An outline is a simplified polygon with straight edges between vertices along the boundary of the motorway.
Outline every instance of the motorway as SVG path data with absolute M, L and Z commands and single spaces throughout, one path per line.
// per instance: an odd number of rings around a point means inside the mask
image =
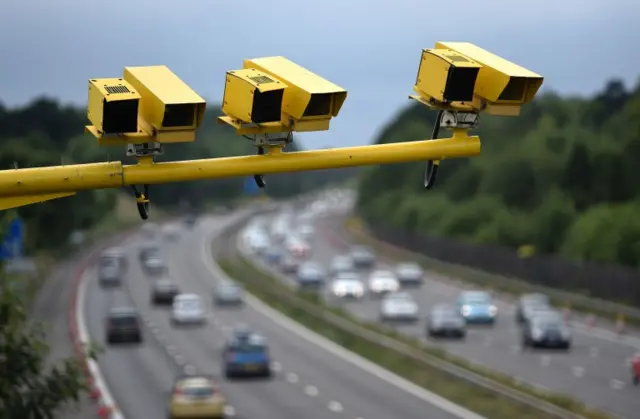
M 221 382 L 222 391 L 229 401 L 227 416 L 247 419 L 327 419 L 387 419 L 391 418 L 416 419 L 483 419 L 442 399 L 411 388 L 405 383 L 394 384 L 370 367 L 359 367 L 345 355 L 340 356 L 323 341 L 313 343 L 313 339 L 292 332 L 294 328 L 258 302 L 250 300 L 244 308 L 220 310 L 211 308 L 208 325 L 202 328 L 175 329 L 170 326 L 168 309 L 151 308 L 149 300 L 151 279 L 143 274 L 137 261 L 137 251 L 143 240 L 140 235 L 133 235 L 122 246 L 129 256 L 129 267 L 122 288 L 104 291 L 97 285 L 95 267 L 86 271 L 85 320 L 92 338 L 106 348 L 98 361 L 108 386 L 124 416 L 129 419 L 156 419 L 166 416 L 170 388 L 177 374 L 200 372 L 221 376 L 221 348 L 225 338 L 236 324 L 245 324 L 264 334 L 269 342 L 275 376 L 272 380 Z M 193 230 L 181 229 L 180 241 L 173 243 L 159 237 L 169 268 L 169 273 L 184 291 L 198 293 L 211 301 L 212 292 L 219 279 L 211 258 L 211 240 L 236 214 L 203 218 Z M 106 346 L 104 342 L 104 318 L 110 307 L 132 304 L 140 311 L 145 323 L 145 342 L 138 346 Z M 214 241 L 213 247 L 227 244 Z
M 590 331 L 585 328 L 573 328 L 573 347 L 569 353 L 540 350 L 532 351 L 522 351 L 519 329 L 514 320 L 514 306 L 508 302 L 498 301 L 499 315 L 494 327 L 469 327 L 467 338 L 464 342 L 445 342 L 426 340 L 424 320 L 414 325 L 395 326 L 403 332 L 445 348 L 450 352 L 473 362 L 502 372 L 540 388 L 568 394 L 581 400 L 588 405 L 601 408 L 623 418 L 636 418 L 640 409 L 640 392 L 631 383 L 629 358 L 640 349 L 628 340 L 620 340 L 613 336 Z M 335 214 L 315 219 L 315 236 L 309 241 L 312 251 L 310 258 L 328 267 L 333 256 L 347 253 L 350 246 L 343 227 L 344 215 Z M 454 302 L 460 290 L 452 285 L 431 279 L 427 271 L 424 286 L 420 289 L 409 290 L 419 304 L 423 315 L 427 314 L 430 307 L 439 302 Z M 348 310 L 360 318 L 374 322 L 378 320 L 379 302 L 366 298 L 358 302 L 343 303 Z M 376 268 L 393 269 L 396 262 L 378 255 Z M 288 283 L 295 281 L 294 277 L 281 277 Z M 365 271 L 360 277 L 366 285 L 367 275 Z

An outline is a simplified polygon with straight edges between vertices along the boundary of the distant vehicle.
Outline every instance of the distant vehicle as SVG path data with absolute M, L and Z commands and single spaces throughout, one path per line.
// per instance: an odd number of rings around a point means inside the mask
M 556 313 L 546 313 L 544 314 L 539 314 L 533 317 L 528 321 L 523 329 L 522 338 L 522 344 L 524 348 L 536 348 L 540 347 L 551 348 L 570 349 L 572 340 L 571 332 L 563 321 L 561 316 Z
M 296 259 L 289 255 L 284 255 L 280 263 L 280 268 L 283 273 L 288 274 L 296 273 L 300 265 L 300 263 Z
M 188 213 L 184 216 L 183 220 L 183 224 L 190 229 L 193 228 L 197 221 L 197 215 L 194 213 Z
M 244 292 L 242 287 L 234 283 L 226 283 L 217 287 L 214 294 L 214 304 L 218 306 L 242 306 L 244 303 Z
M 165 275 L 168 271 L 168 268 L 164 260 L 159 256 L 153 256 L 146 259 L 142 262 L 142 267 L 144 271 L 147 275 L 157 277 Z
M 225 419 L 225 414 L 226 400 L 222 395 L 219 387 L 213 377 L 198 375 L 184 375 L 177 378 L 174 383 L 169 403 L 169 409 L 168 416 L 170 419 L 189 418 L 200 418 Z
M 105 258 L 100 261 L 98 268 L 98 278 L 100 286 L 105 288 L 110 287 L 117 287 L 121 285 L 122 281 L 122 272 L 121 265 L 116 258 Z
M 279 263 L 283 256 L 283 252 L 280 249 L 276 248 L 268 248 L 265 252 L 265 258 L 267 262 L 273 265 L 275 265 Z
M 376 270 L 370 274 L 368 282 L 368 287 L 370 295 L 374 297 L 380 297 L 388 293 L 395 292 L 400 289 L 400 284 L 393 272 L 388 270 Z
M 259 254 L 263 252 L 270 246 L 270 242 L 268 236 L 261 233 L 256 233 L 248 236 L 248 244 L 250 249 L 254 252 Z
M 308 262 L 301 265 L 300 266 L 297 272 L 298 285 L 302 288 L 318 288 L 323 286 L 325 282 L 326 278 L 326 273 L 323 267 L 319 263 L 315 262 Z
M 207 321 L 207 317 L 203 298 L 196 294 L 180 294 L 176 296 L 175 295 L 172 306 L 172 324 L 177 325 L 189 324 L 204 325 Z
M 156 258 L 160 258 L 161 256 L 160 250 L 158 246 L 154 244 L 143 244 L 139 251 L 139 259 L 140 263 L 144 263 L 145 260 L 156 257 Z
M 310 246 L 305 242 L 299 238 L 294 236 L 290 236 L 285 242 L 285 246 L 290 255 L 300 258 L 302 257 L 306 257 L 310 255 Z
M 458 300 L 458 307 L 462 316 L 468 324 L 474 323 L 485 324 L 494 324 L 498 313 L 498 309 L 494 304 L 491 296 L 488 292 L 482 291 L 464 291 L 460 293 Z
M 109 344 L 119 342 L 126 342 L 141 343 L 143 339 L 141 323 L 138 313 L 134 308 L 128 307 L 117 307 L 110 310 L 106 319 L 106 342 Z
M 422 285 L 424 278 L 424 272 L 420 265 L 416 263 L 412 262 L 404 262 L 406 263 L 401 263 L 396 266 L 395 273 L 398 280 L 402 286 L 407 285 Z
M 107 262 L 113 260 L 117 261 L 122 274 L 124 274 L 127 268 L 127 259 L 125 251 L 120 247 L 115 246 L 106 249 L 101 253 L 99 265 L 106 261 Z
M 529 294 L 525 294 L 520 297 L 516 306 L 516 323 L 523 323 L 527 321 L 531 311 L 537 311 L 545 309 L 550 309 L 551 306 L 549 297 L 547 295 L 539 293 L 533 293 Z
M 303 224 L 305 225 L 301 225 L 298 229 L 298 234 L 302 237 L 308 239 L 312 237 L 315 233 L 315 229 L 312 225 L 308 224 Z
M 151 293 L 151 301 L 152 305 L 160 305 L 173 304 L 175 296 L 179 295 L 180 291 L 179 287 L 175 283 L 168 279 L 163 278 L 157 280 L 154 284 Z
M 180 231 L 176 225 L 169 224 L 162 226 L 162 232 L 164 236 L 168 241 L 173 242 L 177 242 L 180 238 Z
M 354 264 L 356 268 L 367 268 L 372 267 L 375 263 L 375 255 L 371 249 L 367 247 L 363 246 L 354 246 L 351 250 L 350 254 Z
M 397 321 L 415 322 L 419 320 L 419 308 L 414 298 L 409 293 L 403 292 L 393 292 L 383 297 L 380 307 L 380 322 Z
M 341 273 L 331 282 L 330 291 L 335 297 L 349 299 L 359 299 L 363 297 L 365 293 L 364 284 L 359 279 L 358 275 L 354 273 Z
M 335 256 L 331 262 L 330 267 L 330 274 L 334 276 L 346 272 L 350 272 L 354 271 L 355 267 L 352 260 L 349 256 Z
M 427 335 L 430 337 L 447 337 L 464 338 L 466 335 L 465 320 L 460 313 L 456 306 L 445 304 L 438 304 L 431 309 L 427 319 Z
M 640 385 L 640 354 L 635 354 L 632 359 L 631 361 L 631 365 L 632 381 L 633 385 L 636 386 Z
M 155 239 L 159 230 L 159 228 L 158 223 L 146 221 L 140 228 L 140 230 L 142 237 L 148 240 L 152 240 Z
M 225 346 L 223 353 L 223 357 L 225 376 L 229 378 L 240 376 L 250 376 L 271 377 L 272 373 L 271 368 L 271 361 L 266 341 L 262 336 L 256 333 L 248 333 L 250 334 L 239 336 L 234 336 Z

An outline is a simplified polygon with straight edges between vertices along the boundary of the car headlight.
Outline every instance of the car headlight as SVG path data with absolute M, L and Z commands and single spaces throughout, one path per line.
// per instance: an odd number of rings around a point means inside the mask
M 498 312 L 498 308 L 494 305 L 493 305 L 489 307 L 489 312 L 492 317 L 496 316 Z
M 543 338 L 544 333 L 542 330 L 538 328 L 534 328 L 532 331 L 532 336 L 534 340 L 538 340 Z
M 470 315 L 472 310 L 471 306 L 467 305 L 463 305 L 461 311 L 462 315 L 465 317 Z

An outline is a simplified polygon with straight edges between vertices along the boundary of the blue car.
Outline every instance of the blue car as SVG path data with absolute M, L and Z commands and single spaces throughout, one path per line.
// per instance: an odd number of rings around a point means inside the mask
M 465 320 L 467 324 L 494 324 L 498 313 L 498 309 L 493 303 L 492 297 L 488 292 L 482 291 L 464 291 L 459 296 L 457 304 L 461 314 Z
M 272 376 L 271 365 L 271 360 L 265 339 L 261 336 L 255 333 L 242 334 L 238 333 L 225 345 L 223 356 L 224 371 L 227 378 L 242 377 L 264 377 L 268 378 Z
M 282 259 L 283 253 L 281 250 L 274 248 L 269 248 L 266 252 L 265 256 L 268 263 L 275 265 L 279 263 Z

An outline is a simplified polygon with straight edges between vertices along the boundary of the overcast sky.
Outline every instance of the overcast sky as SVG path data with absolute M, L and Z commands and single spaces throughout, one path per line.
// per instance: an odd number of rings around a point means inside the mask
M 284 55 L 346 89 L 350 94 L 330 132 L 303 135 L 302 140 L 308 148 L 370 143 L 377 130 L 409 101 L 422 48 L 431 48 L 436 41 L 469 41 L 545 76 L 544 88 L 567 94 L 590 94 L 600 89 L 608 78 L 619 77 L 633 85 L 640 75 L 640 0 L 464 0 L 435 2 L 430 0 L 255 0 L 233 1 L 203 0 L 122 0 L 100 1 L 74 0 L 0 0 L 0 101 L 7 105 L 20 105 L 43 93 L 83 107 L 86 103 L 87 78 L 118 77 L 124 66 L 165 64 L 213 105 L 217 105 L 223 93 L 225 71 L 242 67 L 243 58 Z

